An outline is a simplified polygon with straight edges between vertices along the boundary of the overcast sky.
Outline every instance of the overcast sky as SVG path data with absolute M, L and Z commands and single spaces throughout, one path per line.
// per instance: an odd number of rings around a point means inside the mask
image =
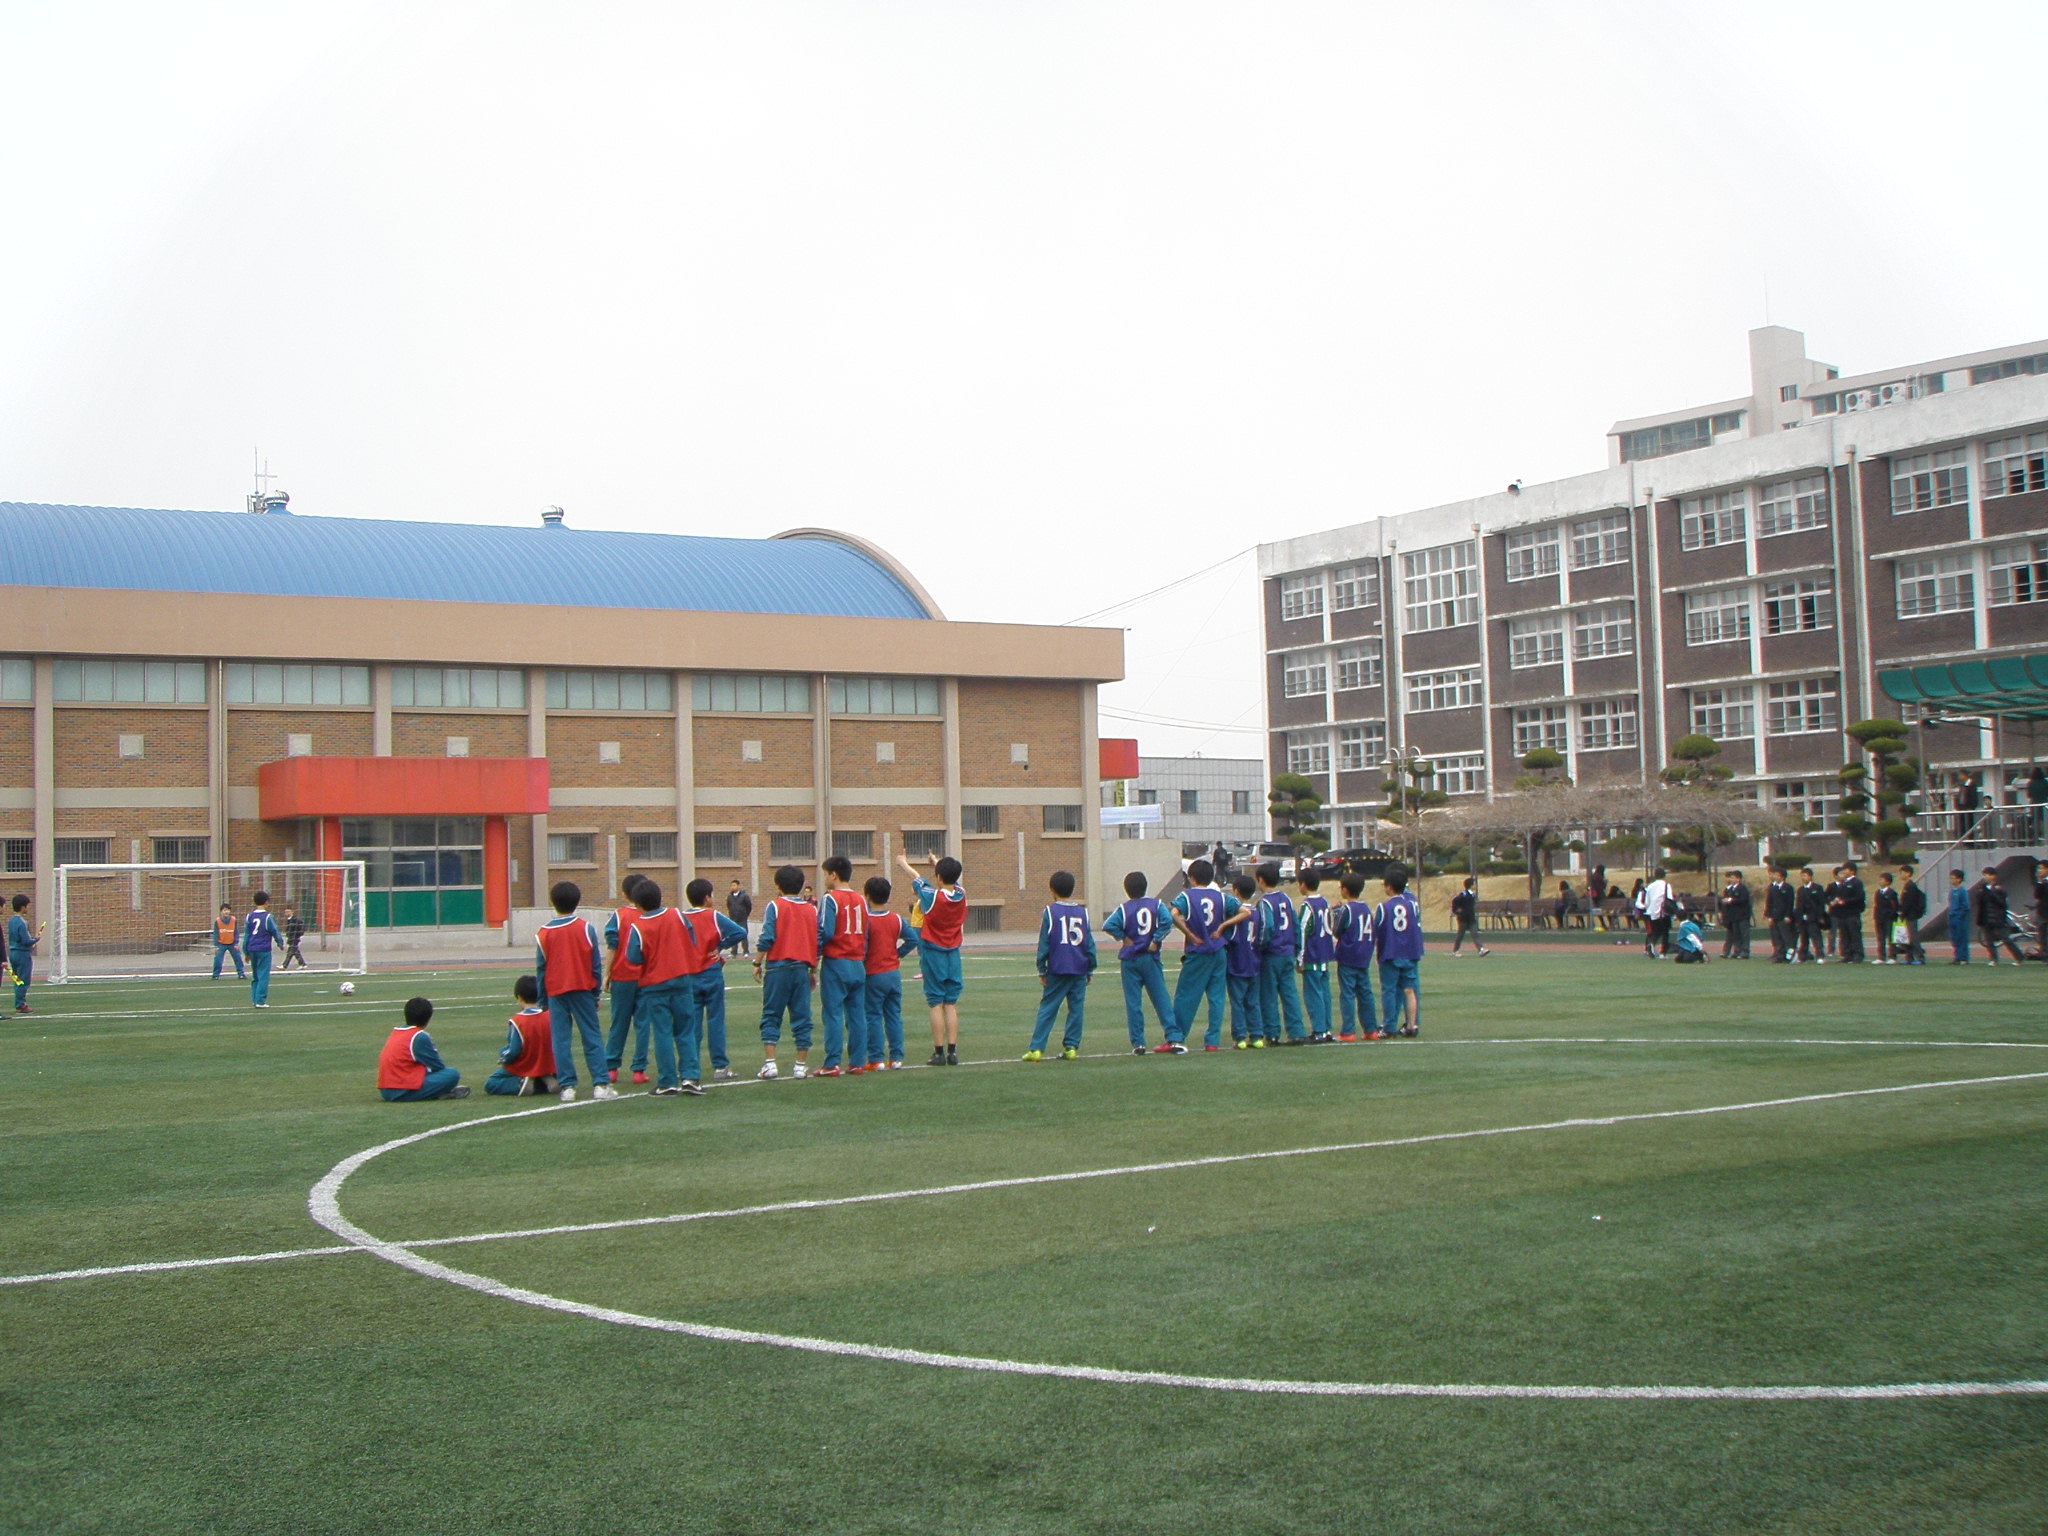
M 558 502 L 575 525 L 757 536 L 812 523 L 869 535 L 904 558 L 953 618 L 1064 623 L 1214 565 L 1210 574 L 1103 620 L 1128 626 L 1130 681 L 1105 692 L 1105 734 L 1137 734 L 1147 750 L 1255 755 L 1258 680 L 1251 544 L 1600 466 L 1611 421 L 1746 392 L 1746 330 L 1770 316 L 1848 372 L 2048 336 L 2048 218 L 2039 112 L 2048 4 L 1499 4 L 922 3 L 138 4 L 0 2 L 0 500 L 236 509 L 258 445 L 301 514 L 527 523 Z

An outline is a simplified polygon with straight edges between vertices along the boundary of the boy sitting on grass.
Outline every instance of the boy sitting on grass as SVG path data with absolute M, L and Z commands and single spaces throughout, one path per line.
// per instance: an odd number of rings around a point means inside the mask
M 381 1097 L 387 1101 L 413 1101 L 467 1098 L 472 1090 L 459 1084 L 459 1072 L 443 1062 L 425 1028 L 433 1013 L 432 1002 L 418 995 L 407 1002 L 404 1011 L 405 1023 L 393 1029 L 384 1046 L 379 1058 L 378 1083 Z
M 514 995 L 523 1008 L 509 1019 L 507 1041 L 499 1054 L 500 1065 L 486 1081 L 485 1090 L 489 1095 L 519 1096 L 556 1093 L 551 1021 L 548 1010 L 540 1006 L 537 978 L 532 975 L 521 975 L 515 982 Z

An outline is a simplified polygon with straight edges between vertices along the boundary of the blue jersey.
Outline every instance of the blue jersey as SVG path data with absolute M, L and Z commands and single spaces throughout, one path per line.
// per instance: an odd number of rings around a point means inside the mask
M 1303 899 L 1299 912 L 1301 957 L 1305 964 L 1326 963 L 1335 957 L 1335 945 L 1329 925 L 1330 902 L 1319 894 L 1312 894 Z
M 1042 917 L 1037 954 L 1037 968 L 1040 975 L 1063 976 L 1086 975 L 1095 969 L 1097 961 L 1095 944 L 1085 905 L 1056 900 L 1045 908 Z
M 270 951 L 279 936 L 274 920 L 266 909 L 258 908 L 249 912 L 244 919 L 243 932 L 243 949 L 251 955 Z
M 1297 925 L 1293 906 L 1283 892 L 1276 890 L 1262 893 L 1258 899 L 1264 919 L 1262 950 L 1269 955 L 1294 956 L 1298 947 Z
M 1111 912 L 1105 922 L 1105 933 L 1122 941 L 1117 955 L 1121 961 L 1143 954 L 1155 952 L 1172 926 L 1164 904 L 1154 898 L 1142 897 L 1127 901 Z
M 1184 950 L 1185 954 L 1212 954 L 1224 951 L 1228 936 L 1216 937 L 1216 930 L 1224 920 L 1237 914 L 1240 908 L 1236 898 L 1211 887 L 1194 887 L 1182 891 L 1172 902 L 1173 910 L 1180 914 L 1189 931 Z
M 1256 902 L 1252 902 L 1248 919 L 1232 928 L 1224 935 L 1227 976 L 1242 978 L 1256 977 L 1260 970 L 1259 954 L 1263 931 L 1263 908 Z
M 1375 948 L 1376 909 L 1369 902 L 1348 899 L 1331 907 L 1328 920 L 1335 938 L 1335 959 L 1339 965 L 1362 969 L 1371 963 Z
M 1380 904 L 1375 928 L 1378 953 L 1382 960 L 1417 961 L 1423 956 L 1423 940 L 1418 902 L 1412 894 L 1403 892 L 1390 897 Z

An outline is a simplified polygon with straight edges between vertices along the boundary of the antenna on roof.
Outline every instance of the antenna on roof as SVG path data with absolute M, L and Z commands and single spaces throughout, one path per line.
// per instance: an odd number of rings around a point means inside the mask
M 550 506 L 541 513 L 541 520 L 545 528 L 560 528 L 564 526 L 565 512 L 560 506 Z
M 262 513 L 271 510 L 270 502 L 271 498 L 265 482 L 278 478 L 269 471 L 267 460 L 260 455 L 260 448 L 252 448 L 252 475 L 255 489 L 245 498 L 246 510 L 251 513 Z

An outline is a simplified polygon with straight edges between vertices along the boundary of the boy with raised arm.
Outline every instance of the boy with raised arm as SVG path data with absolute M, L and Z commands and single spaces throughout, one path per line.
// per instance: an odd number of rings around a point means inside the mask
M 800 1080 L 808 1074 L 808 1053 L 812 1036 L 811 993 L 816 984 L 815 970 L 819 956 L 819 915 L 815 907 L 799 898 L 805 882 L 800 868 L 784 864 L 772 876 L 779 895 L 767 903 L 753 961 L 754 976 L 764 987 L 760 1028 L 765 1060 L 757 1076 L 772 1081 L 779 1075 L 776 1057 L 783 1017 L 787 1016 L 796 1051 L 791 1077 Z
M 1078 1060 L 1084 1020 L 1085 995 L 1089 977 L 1097 966 L 1097 952 L 1085 905 L 1071 901 L 1076 882 L 1071 872 L 1057 871 L 1050 878 L 1051 901 L 1042 914 L 1036 961 L 1042 992 L 1028 1048 L 1021 1059 L 1029 1063 L 1041 1061 L 1053 1026 L 1063 1003 L 1067 1013 L 1060 1060 Z
M 1215 869 L 1208 859 L 1196 859 L 1189 865 L 1186 888 L 1174 898 L 1170 908 L 1173 924 L 1183 935 L 1185 943 L 1173 997 L 1174 1019 L 1171 1037 L 1184 1044 L 1205 997 L 1210 1010 L 1204 1049 L 1218 1051 L 1226 1017 L 1228 990 L 1226 936 L 1221 930 L 1225 921 L 1239 912 L 1238 900 L 1214 887 Z
M 1175 1024 L 1176 1015 L 1166 992 L 1159 949 L 1171 927 L 1171 914 L 1165 904 L 1147 895 L 1148 881 L 1144 872 L 1132 871 L 1123 879 L 1127 900 L 1112 911 L 1105 920 L 1104 933 L 1118 941 L 1127 1030 L 1133 1054 L 1146 1054 L 1144 1004 L 1148 995 L 1161 1022 L 1162 1042 L 1156 1049 L 1159 1053 L 1185 1054 L 1185 1046 L 1178 1040 Z
M 963 869 L 959 860 L 949 856 L 934 858 L 933 871 L 937 883 L 927 882 L 905 856 L 899 853 L 898 864 L 911 876 L 918 910 L 923 917 L 918 929 L 922 986 L 930 1009 L 934 1049 L 929 1065 L 957 1065 L 958 1003 L 965 985 L 960 952 L 968 901 L 959 882 Z

